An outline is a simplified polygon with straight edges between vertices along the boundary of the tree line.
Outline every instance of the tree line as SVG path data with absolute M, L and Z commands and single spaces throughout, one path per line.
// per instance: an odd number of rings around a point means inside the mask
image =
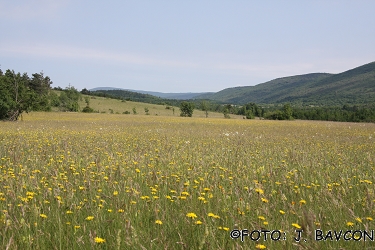
M 4 74 L 0 69 L 0 120 L 9 120 L 13 121 L 17 120 L 22 113 L 26 111 L 27 112 L 32 110 L 45 111 L 50 111 L 51 107 L 49 99 L 49 95 L 52 82 L 48 76 L 44 76 L 43 72 L 32 74 L 31 78 L 25 73 L 16 73 L 12 70 L 7 70 Z
M 36 111 L 51 111 L 52 107 L 56 107 L 61 111 L 79 111 L 80 109 L 78 101 L 82 98 L 80 92 L 73 87 L 65 88 L 59 95 L 54 92 L 51 87 L 52 83 L 51 79 L 42 72 L 38 73 L 34 73 L 31 77 L 26 73 L 17 73 L 13 70 L 8 70 L 4 73 L 0 68 L 0 120 L 17 121 L 23 112 Z

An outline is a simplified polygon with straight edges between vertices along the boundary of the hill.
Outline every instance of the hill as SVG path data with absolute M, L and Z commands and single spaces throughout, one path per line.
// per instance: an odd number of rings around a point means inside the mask
M 271 81 L 254 86 L 238 87 L 225 89 L 214 94 L 197 96 L 197 99 L 209 99 L 221 102 L 236 104 L 243 104 L 251 102 L 267 104 L 273 104 L 289 102 L 307 105 L 332 105 L 355 104 L 366 104 L 375 102 L 375 62 L 367 64 L 338 74 L 316 73 L 286 77 L 275 79 Z
M 192 99 L 198 96 L 205 94 L 210 94 L 210 92 L 204 93 L 190 93 L 192 92 L 184 93 L 169 93 L 157 92 L 140 90 L 124 89 L 120 88 L 106 87 L 99 87 L 95 88 L 89 90 L 91 91 L 103 91 L 114 90 L 120 90 L 134 92 L 138 93 L 143 94 L 151 95 L 157 97 L 168 99 L 185 100 Z

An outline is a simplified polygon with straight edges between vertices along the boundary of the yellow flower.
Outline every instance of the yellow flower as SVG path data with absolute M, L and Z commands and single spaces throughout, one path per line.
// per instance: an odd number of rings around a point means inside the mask
M 258 188 L 256 188 L 255 191 L 259 194 L 264 194 L 264 191 L 262 189 Z
M 94 216 L 89 216 L 85 219 L 89 221 L 94 219 Z
M 365 218 L 369 221 L 372 221 L 374 219 L 371 217 L 367 217 Z
M 352 222 L 348 222 L 345 224 L 349 227 L 351 227 L 355 224 Z
M 44 214 L 40 214 L 40 217 L 45 218 L 49 217 L 48 216 Z
M 360 223 L 362 223 L 362 222 L 361 218 L 357 217 L 355 220 Z
M 119 209 L 118 212 L 119 213 L 123 213 L 125 211 L 123 209 Z
M 197 218 L 197 215 L 194 213 L 187 213 L 186 216 L 190 218 L 194 218 L 192 219 Z
M 299 201 L 300 205 L 306 204 L 306 200 L 303 199 Z
M 195 222 L 195 224 L 200 225 L 203 223 L 199 220 Z
M 212 213 L 208 213 L 209 218 L 210 217 L 217 218 L 217 219 L 221 217 Z
M 99 237 L 95 237 L 94 241 L 96 241 L 94 242 L 100 244 L 105 242 L 105 239 Z
M 257 249 L 266 249 L 266 246 L 261 244 L 258 244 L 254 247 Z
M 161 220 L 156 220 L 155 223 L 161 225 L 163 224 Z
M 261 197 L 262 202 L 267 203 L 269 202 L 268 199 L 262 197 L 262 199 Z
M 285 214 L 285 211 L 281 210 L 279 210 L 280 214 Z
M 301 229 L 301 226 L 299 224 L 295 223 L 293 223 L 292 226 L 298 229 Z
M 263 220 L 265 220 L 265 217 L 263 216 L 258 216 L 258 219 Z

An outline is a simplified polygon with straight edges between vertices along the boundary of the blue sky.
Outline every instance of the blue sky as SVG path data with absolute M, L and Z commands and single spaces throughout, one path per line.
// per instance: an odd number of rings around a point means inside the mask
M 55 86 L 67 87 L 70 83 L 78 89 L 104 86 L 164 92 L 214 92 L 230 87 L 255 85 L 280 77 L 317 72 L 339 73 L 375 60 L 375 0 L 348 1 L 344 0 L 281 0 L 185 1 L 171 0 L 135 1 L 25 0 L 0 0 L 0 62 L 2 70 L 13 69 L 17 72 L 30 74 L 42 71 L 51 78 Z

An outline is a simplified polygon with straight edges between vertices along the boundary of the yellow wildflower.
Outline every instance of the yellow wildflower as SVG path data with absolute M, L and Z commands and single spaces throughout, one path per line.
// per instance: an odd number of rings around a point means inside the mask
M 94 242 L 100 244 L 105 242 L 105 239 L 99 237 L 95 237 L 94 241 L 96 241 Z
M 266 249 L 266 246 L 261 244 L 258 244 L 254 247 L 257 249 Z
M 292 226 L 298 229 L 301 229 L 301 226 L 299 224 L 295 223 L 293 223 Z
M 197 218 L 197 215 L 194 213 L 187 213 L 186 216 L 190 218 L 194 218 L 192 219 Z

